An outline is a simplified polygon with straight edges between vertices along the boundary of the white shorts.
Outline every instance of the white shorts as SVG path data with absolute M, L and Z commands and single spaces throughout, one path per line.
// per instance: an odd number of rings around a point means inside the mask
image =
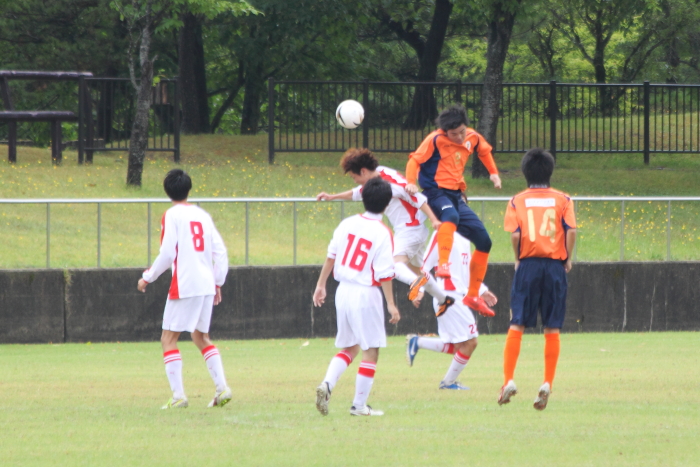
M 438 326 L 438 333 L 442 341 L 446 343 L 458 343 L 467 341 L 478 336 L 478 332 L 476 323 L 472 310 L 462 303 L 462 295 L 453 296 L 456 301 L 443 315 L 437 318 Z M 439 305 L 437 299 L 433 299 L 434 309 L 437 311 Z
M 177 299 L 167 299 L 164 312 L 162 329 L 177 332 L 193 332 L 195 329 L 203 333 L 208 333 L 210 325 L 214 300 L 215 295 L 208 295 Z
M 335 344 L 339 348 L 347 348 L 358 344 L 362 350 L 386 347 L 386 334 L 384 320 L 384 308 L 380 288 L 353 284 L 341 281 L 336 291 L 335 300 L 337 316 L 337 325 L 338 329 Z
M 420 268 L 423 263 L 423 258 L 426 248 L 426 244 L 429 234 L 428 228 L 423 223 L 420 226 L 395 229 L 394 236 L 394 256 L 404 255 L 409 258 L 409 263 Z

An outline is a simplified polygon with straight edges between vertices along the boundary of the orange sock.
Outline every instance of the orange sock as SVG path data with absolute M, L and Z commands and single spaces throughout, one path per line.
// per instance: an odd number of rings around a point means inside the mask
M 436 235 L 438 244 L 438 265 L 447 264 L 449 261 L 449 257 L 452 247 L 454 239 L 454 233 L 456 232 L 457 228 L 456 224 L 449 222 L 443 222 L 440 226 Z
M 504 373 L 505 385 L 509 381 L 513 379 L 515 369 L 519 355 L 523 332 L 513 329 L 509 329 L 504 350 Z
M 545 338 L 544 357 L 545 361 L 544 378 L 544 382 L 549 383 L 551 389 L 560 352 L 560 338 L 559 333 L 544 334 Z
M 473 254 L 470 263 L 470 281 L 467 295 L 470 297 L 478 297 L 481 284 L 482 284 L 487 270 L 489 253 L 476 250 Z

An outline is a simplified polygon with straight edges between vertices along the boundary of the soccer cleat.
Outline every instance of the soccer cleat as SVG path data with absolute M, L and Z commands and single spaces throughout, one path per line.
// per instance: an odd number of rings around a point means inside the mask
M 214 398 L 208 405 L 209 408 L 216 407 L 222 407 L 228 403 L 232 398 L 232 394 L 231 389 L 227 387 L 222 391 L 217 391 Z
M 356 409 L 353 405 L 350 410 L 350 414 L 353 416 L 380 416 L 384 415 L 384 412 L 377 410 L 373 409 L 368 405 L 361 409 Z
M 451 274 L 449 268 L 449 267 L 451 263 L 445 263 L 437 266 L 435 274 L 437 277 L 444 278 L 451 278 Z
M 425 285 L 428 281 L 428 277 L 424 274 L 419 276 L 411 283 L 409 287 L 408 298 L 409 301 L 412 301 L 416 299 L 420 291 L 420 288 Z
M 501 405 L 509 403 L 511 397 L 517 394 L 517 388 L 514 381 L 510 380 L 507 384 L 502 387 L 498 400 L 498 404 Z
M 435 314 L 436 314 L 436 317 L 439 317 L 445 313 L 449 307 L 453 305 L 455 303 L 455 299 L 450 296 L 446 296 L 446 297 L 445 301 L 441 304 L 439 305 L 438 309 Z
M 487 317 L 494 317 L 495 313 L 485 302 L 481 297 L 473 297 L 465 296 L 463 300 L 463 304 L 467 306 L 481 315 Z
M 446 384 L 444 381 L 440 381 L 439 389 L 458 390 L 470 390 L 470 388 L 462 385 L 460 382 L 456 381 L 450 384 Z
M 165 405 L 161 407 L 161 409 L 182 408 L 187 408 L 188 406 L 188 400 L 185 398 L 181 399 L 177 399 L 171 398 Z
M 316 406 L 318 411 L 324 416 L 328 415 L 328 405 L 331 395 L 331 391 L 327 382 L 322 382 L 316 389 Z
M 406 359 L 409 366 L 413 367 L 413 362 L 417 353 L 419 349 L 418 344 L 418 336 L 415 334 L 408 334 L 406 337 Z
M 540 387 L 538 395 L 534 402 L 533 407 L 538 410 L 543 410 L 546 408 L 551 391 L 550 385 L 549 383 L 545 383 Z

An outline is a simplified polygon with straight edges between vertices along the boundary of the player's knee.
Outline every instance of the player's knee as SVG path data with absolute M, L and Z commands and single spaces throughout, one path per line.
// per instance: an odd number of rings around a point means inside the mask
M 460 224 L 459 223 L 459 213 L 453 208 L 449 208 L 442 211 L 440 218 L 441 222 L 450 222 L 456 225 Z
M 485 230 L 478 235 L 473 236 L 472 242 L 476 250 L 486 253 L 489 253 L 492 247 L 492 241 L 488 234 Z

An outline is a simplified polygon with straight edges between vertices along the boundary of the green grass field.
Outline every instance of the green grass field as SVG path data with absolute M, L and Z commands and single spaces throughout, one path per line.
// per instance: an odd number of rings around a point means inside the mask
M 266 136 L 183 136 L 182 165 L 194 178 L 193 197 L 312 197 L 321 191 L 343 191 L 354 186 L 338 167 L 340 154 L 278 154 L 275 165 L 267 164 Z M 126 188 L 126 153 L 96 153 L 93 165 L 78 166 L 76 152 L 66 151 L 64 165 L 52 168 L 48 149 L 19 147 L 17 165 L 0 162 L 0 198 L 164 198 L 161 179 L 173 165 L 169 154 L 150 155 L 146 162 L 142 189 Z M 699 196 L 700 158 L 696 155 L 653 155 L 650 167 L 643 166 L 640 155 L 560 154 L 552 183 L 556 187 L 576 196 Z M 160 218 L 168 204 L 153 204 L 150 226 L 145 205 L 104 205 L 101 211 L 101 267 L 146 267 L 148 262 L 147 233 L 151 231 L 151 260 L 157 252 Z M 51 267 L 93 267 L 97 265 L 97 206 L 73 204 L 52 207 L 49 240 Z M 0 268 L 46 267 L 46 205 L 0 205 Z M 249 264 L 293 264 L 293 208 L 291 203 L 249 204 Z M 583 202 L 578 206 L 579 236 L 576 259 L 580 261 L 617 261 L 620 256 L 620 203 Z M 624 260 L 642 261 L 666 259 L 666 203 L 626 203 Z M 327 242 L 341 217 L 340 203 L 298 203 L 297 264 L 321 264 Z M 700 260 L 700 203 L 678 202 L 672 205 L 671 260 Z M 209 204 L 204 206 L 211 212 L 228 246 L 231 265 L 245 264 L 245 206 L 241 204 Z M 525 188 L 517 154 L 495 154 L 503 180 L 504 190 L 495 191 L 488 180 L 468 180 L 468 196 L 510 196 Z M 483 219 L 494 240 L 491 261 L 512 261 L 508 235 L 501 230 L 505 202 L 485 203 Z M 378 154 L 382 164 L 401 169 L 405 166 L 406 154 Z M 361 211 L 361 203 L 347 202 L 342 212 L 345 216 Z M 471 206 L 481 215 L 480 202 Z
M 461 379 L 472 391 L 453 392 L 439 391 L 437 385 L 449 365 L 450 356 L 421 350 L 412 369 L 405 364 L 403 337 L 390 337 L 388 349 L 382 349 L 370 404 L 387 412 L 383 418 L 351 418 L 347 412 L 352 400 L 357 362 L 344 374 L 334 392 L 328 417 L 322 417 L 314 407 L 315 391 L 335 350 L 332 339 L 303 339 L 218 342 L 235 400 L 222 409 L 206 409 L 214 389 L 200 355 L 191 343 L 182 343 L 185 385 L 191 404 L 186 410 L 160 411 L 169 394 L 158 343 L 121 343 L 0 346 L 0 411 L 4 433 L 0 437 L 0 466 L 81 466 L 240 465 L 405 466 L 409 465 L 480 466 L 510 465 L 525 466 L 684 466 L 697 465 L 700 452 L 696 436 L 700 426 L 697 333 L 564 334 L 559 368 L 549 406 L 543 413 L 533 410 L 532 402 L 541 383 L 543 336 L 525 335 L 516 377 L 520 392 L 508 406 L 498 407 L 496 400 L 501 383 L 502 335 L 480 336 L 480 344 Z

